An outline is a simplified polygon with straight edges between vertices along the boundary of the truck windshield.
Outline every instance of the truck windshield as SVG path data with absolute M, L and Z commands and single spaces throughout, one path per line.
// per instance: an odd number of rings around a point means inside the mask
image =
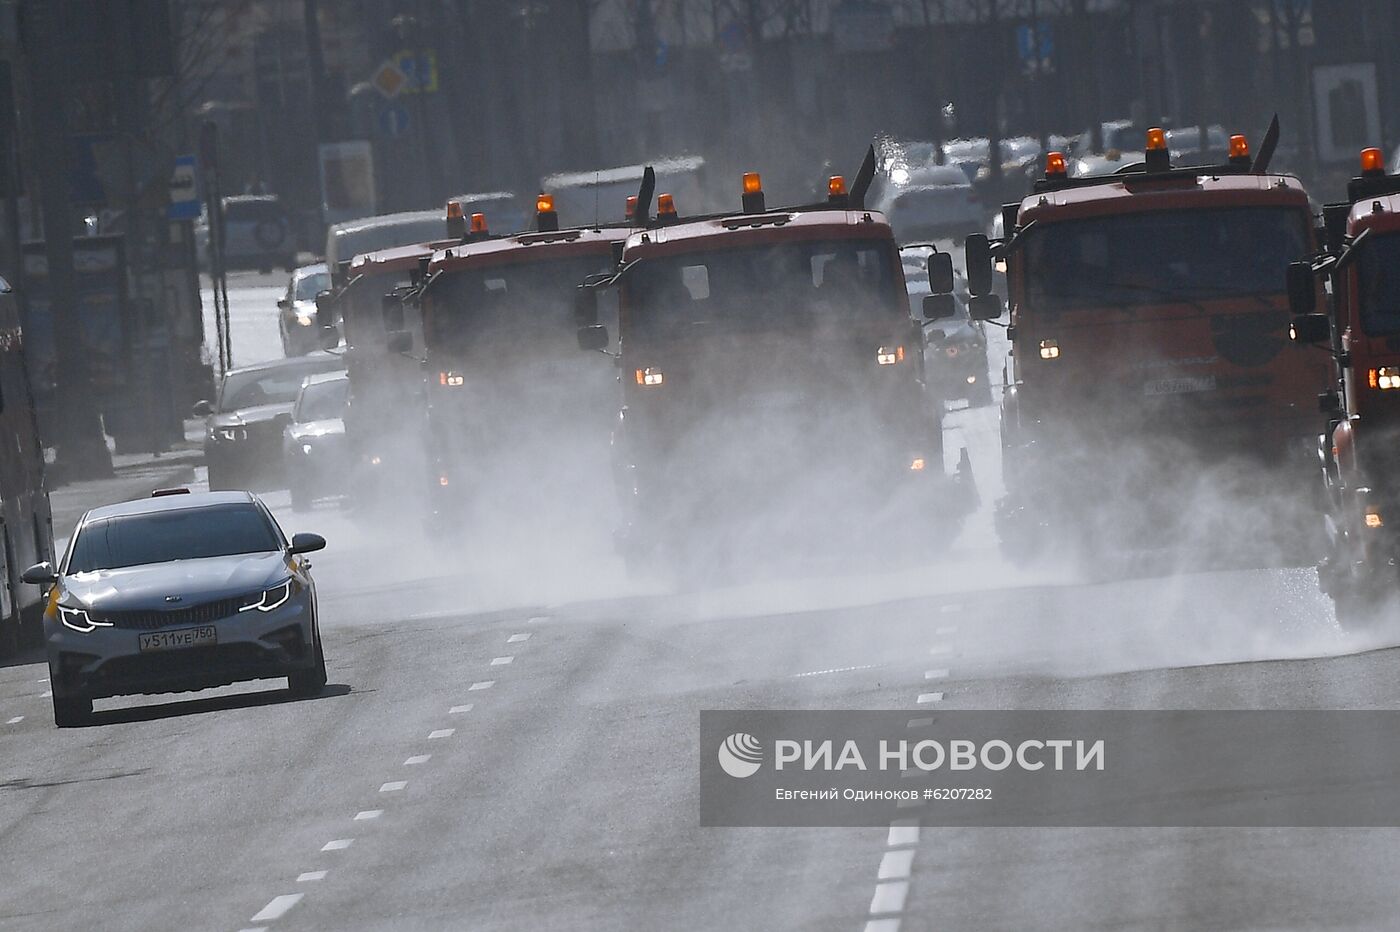
M 845 240 L 777 243 L 770 246 L 697 253 L 641 261 L 626 286 L 630 325 L 624 337 L 645 343 L 672 340 L 701 325 L 729 331 L 781 328 L 843 328 L 862 323 L 898 323 L 908 316 L 895 276 L 896 265 L 891 242 L 868 240 Z
M 1276 295 L 1285 291 L 1287 263 L 1307 255 L 1307 213 L 1295 207 L 1165 210 L 1047 223 L 1031 233 L 1026 244 L 1027 304 L 1035 312 L 1193 302 L 1227 297 Z
M 605 270 L 611 255 L 592 255 L 449 271 L 434 282 L 430 309 L 426 310 L 424 336 L 429 349 L 457 353 L 495 354 L 506 350 L 537 353 L 561 350 L 576 354 L 573 302 L 576 287 L 589 275 Z
M 1370 235 L 1360 251 L 1358 266 L 1360 289 L 1359 301 L 1362 327 L 1368 335 L 1389 335 L 1400 333 L 1400 246 L 1400 233 L 1383 236 Z

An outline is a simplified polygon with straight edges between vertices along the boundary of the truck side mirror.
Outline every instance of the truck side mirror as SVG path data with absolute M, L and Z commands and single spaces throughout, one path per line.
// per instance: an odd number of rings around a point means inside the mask
M 1322 343 L 1330 338 L 1331 331 L 1329 318 L 1324 314 L 1303 314 L 1294 316 L 1289 331 L 1290 337 L 1295 343 L 1310 344 Z
M 391 333 L 404 330 L 404 318 L 403 303 L 401 297 L 395 293 L 384 294 L 381 300 L 381 313 L 385 331 Z
M 988 294 L 974 295 L 970 300 L 968 306 L 970 319 L 977 321 L 986 321 L 999 319 L 1002 315 L 1004 309 L 1001 297 L 995 294 Z
M 576 288 L 574 298 L 574 315 L 576 326 L 580 328 L 584 328 L 597 323 L 599 314 L 598 307 L 598 296 L 595 288 L 580 285 Z
M 334 292 L 326 290 L 318 293 L 315 298 L 315 302 L 318 318 L 322 320 L 329 320 L 333 312 L 334 298 Z
M 319 344 L 321 348 L 328 351 L 334 349 L 340 345 L 340 334 L 336 327 L 332 324 L 325 324 L 319 327 Z
M 413 347 L 413 342 L 412 335 L 407 331 L 403 329 L 389 332 L 387 342 L 387 348 L 390 353 L 406 353 L 411 351 Z
M 939 252 L 929 255 L 927 262 L 927 268 L 930 286 L 931 295 L 944 295 L 951 294 L 954 289 L 952 254 Z
M 966 271 L 970 295 L 983 296 L 991 293 L 993 288 L 993 258 L 990 242 L 986 234 L 974 233 L 966 237 L 964 244 Z
M 599 323 L 580 327 L 577 332 L 579 348 L 585 351 L 601 351 L 607 347 L 609 340 L 607 328 Z
M 925 320 L 930 321 L 952 318 L 956 312 L 954 295 L 948 293 L 925 295 L 922 300 L 922 313 Z
M 1287 268 L 1286 282 L 1290 308 L 1295 316 L 1311 315 L 1316 307 L 1316 281 L 1311 263 L 1305 260 L 1291 262 Z
M 210 417 L 214 412 L 213 405 L 207 400 L 199 400 L 193 406 L 192 411 L 193 417 Z

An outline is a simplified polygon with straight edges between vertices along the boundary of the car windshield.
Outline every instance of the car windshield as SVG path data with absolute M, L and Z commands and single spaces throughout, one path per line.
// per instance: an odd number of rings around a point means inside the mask
M 330 288 L 330 277 L 328 271 L 322 270 L 306 273 L 297 279 L 294 288 L 294 299 L 298 301 L 309 301 L 314 300 L 317 294 Z
M 1272 295 L 1284 292 L 1287 263 L 1307 255 L 1307 212 L 1298 208 L 1269 207 L 1154 211 L 1041 225 L 1026 238 L 1028 306 L 1037 312 L 1196 301 L 1241 295 Z
M 1400 234 L 1393 233 L 1385 236 L 1370 235 L 1359 251 L 1358 271 L 1360 288 L 1359 301 L 1362 329 L 1369 335 L 1392 335 L 1400 332 Z
M 250 502 L 223 504 L 97 519 L 84 524 L 72 546 L 66 571 L 70 574 L 181 560 L 277 551 L 282 546 L 264 511 Z
M 349 379 L 339 378 L 331 380 L 309 384 L 302 390 L 296 406 L 295 417 L 296 422 L 305 422 L 334 419 L 342 417 L 348 393 Z
M 631 321 L 625 339 L 664 343 L 700 326 L 737 332 L 763 329 L 843 327 L 867 321 L 888 322 L 907 313 L 896 283 L 892 244 L 882 240 L 784 243 L 763 247 L 688 254 L 642 261 L 631 276 L 625 301 Z
M 231 372 L 225 378 L 220 394 L 219 411 L 224 412 L 271 404 L 289 404 L 294 402 L 303 382 L 308 375 L 340 368 L 343 364 L 337 356 L 302 364 Z
M 504 351 L 531 353 L 560 351 L 576 353 L 573 303 L 576 286 L 591 274 L 603 271 L 611 257 L 604 255 L 591 255 L 450 271 L 435 280 L 430 308 L 425 315 L 425 339 L 430 348 L 455 352 L 474 352 L 489 356 Z

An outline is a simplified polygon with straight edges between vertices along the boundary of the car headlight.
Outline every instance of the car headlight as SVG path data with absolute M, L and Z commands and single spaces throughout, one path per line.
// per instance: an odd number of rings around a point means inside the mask
M 284 604 L 292 595 L 296 587 L 296 580 L 289 578 L 283 582 L 264 591 L 252 601 L 240 608 L 239 613 L 255 609 L 262 612 L 272 611 Z
M 81 633 L 88 633 L 100 627 L 113 627 L 112 622 L 93 620 L 89 615 L 86 609 L 72 607 L 58 606 L 60 619 L 64 626 Z
M 247 439 L 247 431 L 243 428 L 218 428 L 210 432 L 218 439 L 229 442 L 235 442 Z
M 312 444 L 308 443 L 302 443 L 301 447 L 303 454 L 308 455 L 312 454 Z
M 299 326 L 311 326 L 314 322 L 313 317 L 302 315 L 298 315 L 296 319 Z

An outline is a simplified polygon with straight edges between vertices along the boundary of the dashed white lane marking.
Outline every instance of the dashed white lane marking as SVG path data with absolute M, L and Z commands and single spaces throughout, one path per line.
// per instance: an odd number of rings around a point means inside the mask
M 947 678 L 949 674 L 949 670 L 944 668 L 926 670 L 923 677 L 927 680 Z
M 886 844 L 890 847 L 912 846 L 918 844 L 920 831 L 919 826 L 911 820 L 902 820 L 891 823 Z
M 512 635 L 507 639 L 507 643 L 518 643 L 526 641 L 532 636 L 531 633 L 519 633 Z
M 354 839 L 336 839 L 325 844 L 320 850 L 324 852 L 346 849 L 352 845 Z M 254 917 L 255 921 L 259 917 Z
M 325 878 L 328 874 L 328 870 L 319 870 L 301 873 L 296 879 L 297 882 L 310 882 L 319 881 Z
M 896 801 L 896 809 L 903 809 L 917 808 L 924 805 L 924 801 L 920 799 L 901 799 Z
M 896 918 L 873 919 L 867 922 L 864 928 L 864 932 L 899 932 L 900 926 L 900 919 Z
M 438 739 L 450 737 L 455 733 L 455 729 L 451 728 L 433 730 L 428 736 L 429 739 Z
M 271 900 L 262 910 L 253 917 L 251 921 L 257 922 L 277 920 L 284 915 L 304 897 L 302 893 L 280 895 Z
M 924 704 L 943 701 L 944 693 L 940 692 L 921 693 L 916 700 L 920 704 Z
M 263 926 L 252 928 L 246 928 L 238 931 L 241 932 L 268 932 L 267 927 Z
M 492 659 L 489 665 L 494 666 L 507 665 L 513 662 L 515 656 L 500 656 Z
M 381 785 L 379 792 L 384 793 L 402 791 L 406 786 L 408 781 L 390 781 Z
M 469 691 L 475 691 L 488 689 L 495 684 L 495 680 L 489 680 L 487 681 L 480 681 L 472 683 L 469 687 Z
M 472 704 L 465 704 L 451 707 L 449 710 L 449 714 L 459 714 L 468 712 L 472 710 L 473 706 Z
M 956 633 L 958 630 L 957 626 L 942 626 L 944 627 L 939 627 L 935 630 L 935 634 L 940 635 L 950 635 Z
M 907 728 L 920 728 L 932 726 L 935 720 L 933 717 L 920 717 L 910 719 L 907 724 Z
M 51 690 L 43 692 L 40 696 L 40 698 L 51 698 L 53 694 Z
M 951 613 L 957 611 L 961 611 L 964 607 L 961 603 L 950 603 L 939 606 L 939 613 Z
M 6 725 L 12 725 L 17 724 L 24 719 L 24 715 L 18 715 L 20 716 L 15 716 L 7 720 Z
M 875 668 L 876 664 L 869 664 L 865 665 L 851 666 L 805 672 L 791 675 L 795 678 L 809 677 L 839 673 L 866 670 Z
M 37 682 L 42 683 L 46 683 L 50 682 L 49 677 L 42 677 L 37 680 Z
M 951 654 L 952 652 L 950 648 L 943 646 L 935 646 L 929 650 L 930 656 L 946 656 Z
M 383 810 L 367 810 L 358 812 L 354 817 L 354 821 L 363 821 L 377 819 L 383 814 Z
M 404 761 L 404 765 L 407 766 L 419 765 L 425 763 L 432 758 L 430 754 L 425 754 L 423 755 L 416 755 L 409 758 Z
M 879 881 L 905 879 L 910 878 L 914 849 L 900 849 L 886 852 L 881 861 L 877 877 Z
M 526 623 L 537 623 L 547 621 L 551 616 L 543 615 L 529 617 Z
M 907 896 L 909 885 L 908 881 L 878 882 L 870 905 L 869 914 L 877 916 L 903 912 Z

